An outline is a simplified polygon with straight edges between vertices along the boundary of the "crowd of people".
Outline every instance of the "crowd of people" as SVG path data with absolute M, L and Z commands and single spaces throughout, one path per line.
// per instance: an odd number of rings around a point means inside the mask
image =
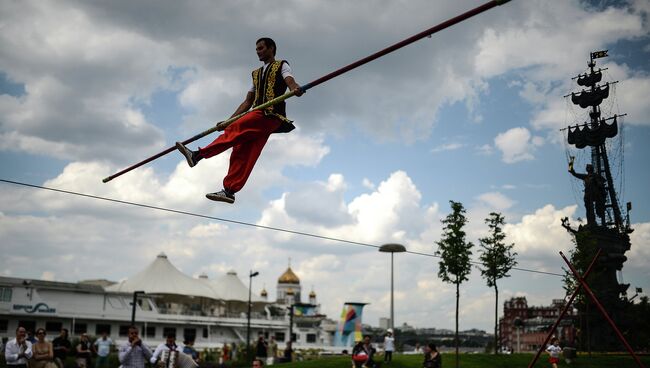
M 373 336 L 365 335 L 362 340 L 357 343 L 353 348 L 351 357 L 354 368 L 378 368 L 381 366 L 380 362 L 375 361 L 375 357 L 377 350 L 371 342 Z M 441 356 L 434 343 L 429 343 L 423 348 L 424 360 L 422 364 L 422 368 L 441 368 L 442 362 Z M 384 350 L 383 357 L 383 364 L 389 364 L 392 362 L 392 357 L 395 350 L 395 339 L 392 329 L 388 329 L 383 341 L 383 346 Z M 416 352 L 421 352 L 418 345 L 416 347 Z
M 260 335 L 258 338 L 255 348 L 255 359 L 261 361 L 267 365 L 272 365 L 276 363 L 283 363 L 292 362 L 294 352 L 292 346 L 292 342 L 288 341 L 284 350 L 280 354 L 277 342 L 276 343 L 275 337 L 271 336 L 270 340 L 267 342 L 264 336 Z
M 51 341 L 46 339 L 46 329 L 38 328 L 33 336 L 24 327 L 20 326 L 15 330 L 15 338 L 8 341 L 4 347 L 0 346 L 0 350 L 4 350 L 5 360 L 8 368 L 65 368 L 67 357 L 73 357 L 77 368 L 109 368 L 109 356 L 115 345 L 107 332 L 103 332 L 93 343 L 86 333 L 82 333 L 74 346 L 69 337 L 68 329 L 61 329 L 60 334 Z M 190 340 L 186 340 L 182 349 L 175 344 L 175 335 L 168 335 L 165 342 L 161 344 L 153 351 L 140 339 L 138 327 L 130 326 L 128 330 L 128 340 L 118 348 L 118 360 L 122 368 L 144 368 L 146 362 L 156 366 L 165 351 L 173 351 L 182 352 L 186 358 L 182 357 L 178 359 L 188 359 L 194 363 L 186 366 L 198 366 L 200 356 L 193 346 L 194 342 Z
M 132 325 L 128 329 L 128 340 L 120 346 L 116 347 L 114 342 L 105 331 L 92 343 L 87 333 L 82 333 L 74 345 L 69 336 L 69 331 L 65 328 L 61 330 L 59 335 L 50 341 L 46 337 L 46 330 L 42 328 L 37 329 L 34 335 L 21 326 L 16 329 L 15 338 L 8 341 L 5 346 L 0 346 L 0 351 L 3 351 L 8 368 L 65 368 L 68 357 L 73 357 L 76 368 L 109 368 L 109 354 L 116 349 L 119 363 L 121 368 L 143 368 L 149 363 L 156 368 L 163 359 L 169 359 L 170 354 L 176 359 L 190 359 L 194 364 L 176 364 L 176 366 L 185 368 L 198 365 L 200 358 L 192 340 L 184 340 L 182 348 L 176 344 L 175 334 L 169 334 L 165 337 L 165 341 L 153 349 L 143 343 L 140 337 L 138 328 Z M 267 342 L 261 334 L 255 347 L 256 359 L 260 361 L 262 365 L 272 365 L 276 363 L 292 362 L 294 353 L 291 342 L 287 342 L 285 349 L 280 351 L 274 336 Z M 223 344 L 218 359 L 220 367 L 229 366 L 229 362 L 235 359 L 237 355 L 237 344 Z
M 92 368 L 92 358 L 96 356 L 94 368 L 109 368 L 108 358 L 114 344 L 106 332 L 102 333 L 92 344 L 87 334 L 81 334 L 78 343 L 73 347 L 66 329 L 62 329 L 59 335 L 50 342 L 46 338 L 46 330 L 42 328 L 36 329 L 35 336 L 31 336 L 24 327 L 18 327 L 14 338 L 3 347 L 7 368 L 64 368 L 67 356 L 74 356 L 77 368 Z M 128 340 L 118 348 L 118 358 L 121 368 L 144 368 L 147 362 L 155 366 L 160 362 L 174 355 L 177 363 L 182 359 L 189 359 L 190 363 L 175 364 L 183 368 L 197 366 L 200 361 L 199 354 L 193 346 L 195 342 L 185 339 L 182 349 L 176 344 L 175 334 L 168 334 L 164 343 L 159 344 L 153 351 L 139 338 L 139 330 L 135 325 L 128 328 Z M 255 357 L 252 362 L 253 368 L 293 361 L 294 351 L 290 340 L 281 354 L 274 336 L 267 342 L 264 336 L 260 335 L 255 346 Z M 377 350 L 371 342 L 372 336 L 366 335 L 352 348 L 352 363 L 354 368 L 377 368 L 381 365 L 374 360 Z M 428 343 L 423 347 L 424 359 L 421 368 L 442 368 L 442 358 L 434 343 Z M 395 340 L 392 329 L 388 329 L 383 341 L 384 351 L 383 363 L 390 364 L 395 348 Z M 549 355 L 549 363 L 556 368 L 562 350 L 559 346 L 558 339 L 554 337 L 546 350 Z M 224 344 L 219 359 L 220 366 L 225 367 L 234 357 L 236 345 L 231 349 L 228 344 Z

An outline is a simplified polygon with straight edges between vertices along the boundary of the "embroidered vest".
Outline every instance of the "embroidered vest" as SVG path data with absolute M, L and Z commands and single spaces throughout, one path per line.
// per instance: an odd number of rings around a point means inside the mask
M 253 71 L 252 74 L 253 83 L 255 90 L 254 107 L 258 106 L 284 94 L 287 89 L 287 85 L 281 75 L 282 63 L 288 63 L 284 60 L 277 60 L 269 64 L 266 70 L 262 67 Z M 273 116 L 281 120 L 282 124 L 274 133 L 285 133 L 289 132 L 295 128 L 291 120 L 287 119 L 286 114 L 286 103 L 283 101 L 264 109 L 265 116 Z

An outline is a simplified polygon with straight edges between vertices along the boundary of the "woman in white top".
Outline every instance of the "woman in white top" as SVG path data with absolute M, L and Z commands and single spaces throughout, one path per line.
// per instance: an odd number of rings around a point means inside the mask
M 389 328 L 387 331 L 387 334 L 384 339 L 384 362 L 391 362 L 392 360 L 392 355 L 395 348 L 395 339 L 393 336 L 393 330 Z

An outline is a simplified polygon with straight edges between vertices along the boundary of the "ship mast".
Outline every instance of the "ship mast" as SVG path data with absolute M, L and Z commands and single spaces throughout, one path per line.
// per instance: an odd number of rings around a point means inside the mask
M 602 79 L 602 71 L 607 69 L 595 69 L 597 58 L 607 57 L 607 50 L 592 52 L 588 64 L 589 72 L 576 77 L 578 86 L 587 87 L 578 93 L 574 92 L 564 97 L 571 96 L 572 103 L 583 108 L 590 108 L 589 115 L 589 122 L 568 128 L 568 143 L 574 145 L 579 149 L 583 149 L 589 146 L 591 150 L 591 165 L 597 178 L 602 178 L 602 184 L 596 189 L 590 188 L 594 191 L 603 191 L 603 202 L 604 210 L 600 211 L 597 208 L 593 217 L 598 219 L 592 225 L 614 228 L 623 233 L 629 229 L 629 223 L 624 223 L 617 196 L 611 171 L 606 144 L 606 139 L 615 137 L 618 133 L 618 127 L 617 118 L 625 115 L 616 115 L 606 118 L 601 117 L 601 103 L 609 97 L 610 87 L 617 82 L 608 82 L 603 85 L 599 84 Z M 595 186 L 599 183 L 590 183 Z M 600 204 L 596 203 L 596 208 Z M 611 120 L 611 124 L 607 123 Z

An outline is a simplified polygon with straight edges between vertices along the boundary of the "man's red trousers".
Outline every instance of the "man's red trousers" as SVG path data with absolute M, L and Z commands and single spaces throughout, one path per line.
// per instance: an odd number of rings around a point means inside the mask
M 223 181 L 224 188 L 236 193 L 242 189 L 251 173 L 256 162 L 269 137 L 274 131 L 280 127 L 281 122 L 278 118 L 266 116 L 263 111 L 257 110 L 250 112 L 227 127 L 222 134 L 206 147 L 200 148 L 198 154 L 200 158 L 209 158 L 219 154 L 230 148 L 233 148 L 230 158 L 229 170 Z

